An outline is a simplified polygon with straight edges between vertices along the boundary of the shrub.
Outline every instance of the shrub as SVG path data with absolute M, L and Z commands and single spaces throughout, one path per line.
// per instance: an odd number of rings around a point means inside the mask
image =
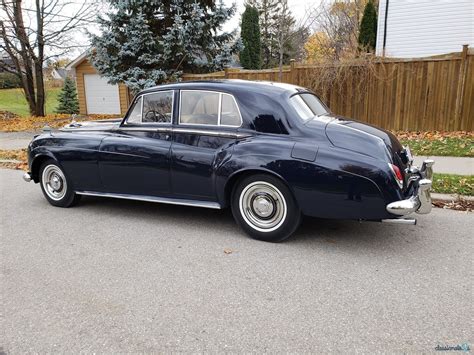
M 76 91 L 75 82 L 71 79 L 67 77 L 64 82 L 63 88 L 58 97 L 58 101 L 59 105 L 57 109 L 56 108 L 56 113 L 65 114 L 75 114 L 79 113 L 79 105 Z
M 12 73 L 2 72 L 4 73 L 0 73 L 0 89 L 20 88 L 21 86 L 21 79 L 16 75 Z

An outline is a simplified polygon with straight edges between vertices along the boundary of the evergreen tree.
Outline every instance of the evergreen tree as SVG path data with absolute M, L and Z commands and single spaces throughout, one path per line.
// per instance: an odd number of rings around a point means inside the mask
M 62 90 L 59 94 L 58 99 L 59 105 L 56 110 L 56 113 L 63 114 L 79 114 L 79 105 L 77 97 L 76 88 L 74 80 L 73 80 L 66 76 Z
M 365 7 L 359 30 L 358 42 L 361 48 L 367 51 L 374 51 L 376 46 L 377 24 L 377 15 L 375 7 L 372 0 L 369 0 Z
M 217 3 L 212 0 L 139 0 L 129 1 L 107 0 L 111 9 L 105 16 L 99 15 L 98 19 L 101 35 L 91 35 L 91 40 L 94 50 L 91 56 L 92 63 L 112 84 L 122 82 L 134 91 L 179 78 L 182 71 L 198 73 L 202 72 L 220 70 L 230 63 L 233 54 L 241 48 L 240 42 L 233 43 L 233 33 L 221 31 L 223 24 L 235 13 L 235 6 L 226 8 L 222 0 Z
M 278 62 L 278 45 L 277 38 L 279 21 L 278 23 L 278 14 L 280 10 L 280 0 L 248 0 L 248 4 L 254 7 L 258 10 L 261 33 L 261 63 L 264 68 L 274 67 Z
M 242 16 L 241 29 L 241 39 L 244 47 L 240 54 L 240 64 L 246 69 L 260 69 L 261 65 L 261 42 L 258 10 L 254 7 L 246 4 L 246 8 Z

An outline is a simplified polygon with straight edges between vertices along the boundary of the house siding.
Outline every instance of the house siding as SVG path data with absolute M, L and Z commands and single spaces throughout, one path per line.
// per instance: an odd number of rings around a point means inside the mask
M 78 97 L 80 114 L 88 115 L 87 109 L 85 88 L 84 81 L 84 74 L 97 74 L 96 70 L 90 63 L 86 58 L 79 64 L 75 67 L 76 77 L 76 81 Z M 129 104 L 129 93 L 128 88 L 123 84 L 121 83 L 117 86 L 119 87 L 120 109 L 122 115 L 126 114 Z
M 464 43 L 474 47 L 474 0 L 389 0 L 385 56 L 403 58 L 431 56 L 454 52 L 460 52 Z M 386 4 L 387 0 L 380 0 L 379 5 L 376 55 L 383 55 L 383 45 Z

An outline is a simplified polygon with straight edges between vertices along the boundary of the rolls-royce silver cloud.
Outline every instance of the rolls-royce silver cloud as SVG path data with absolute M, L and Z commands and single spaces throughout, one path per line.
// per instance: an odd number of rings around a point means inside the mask
M 24 180 L 39 183 L 47 201 L 54 206 L 69 207 L 77 203 L 82 195 L 110 197 L 220 209 L 230 207 L 237 224 L 253 238 L 273 242 L 285 240 L 295 232 L 303 216 L 336 219 L 347 219 L 414 224 L 417 220 L 406 217 L 412 213 L 427 214 L 431 209 L 430 193 L 433 161 L 427 159 L 421 167 L 414 166 L 409 147 L 403 147 L 392 133 L 373 126 L 334 115 L 310 90 L 288 84 L 234 80 L 186 82 L 162 85 L 139 92 L 123 119 L 72 123 L 57 131 L 46 131 L 34 138 L 28 148 L 29 171 L 24 175 Z

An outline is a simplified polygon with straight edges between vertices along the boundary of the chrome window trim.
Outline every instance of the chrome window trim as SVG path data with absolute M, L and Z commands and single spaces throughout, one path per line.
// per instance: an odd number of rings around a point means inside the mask
M 175 90 L 171 89 L 167 90 L 156 91 L 142 94 L 140 94 L 135 100 L 135 101 L 141 99 L 142 99 L 141 106 L 141 117 L 142 121 L 138 123 L 133 123 L 134 125 L 138 124 L 139 125 L 145 124 L 146 125 L 159 125 L 172 124 L 174 111 Z M 144 97 L 150 95 L 164 93 L 168 93 L 166 92 L 171 93 L 172 98 L 172 102 L 171 121 L 169 122 L 143 122 L 143 113 L 144 101 Z M 125 117 L 124 125 L 122 126 L 133 125 L 128 123 L 129 116 Z
M 178 121 L 178 125 L 190 125 L 210 127 L 226 127 L 239 128 L 243 125 L 243 121 L 241 113 L 240 108 L 235 98 L 232 94 L 222 92 L 213 90 L 189 89 L 180 90 L 179 97 Z M 218 110 L 218 120 L 217 125 L 210 124 L 192 123 L 187 123 L 181 122 L 182 100 L 182 92 L 205 92 L 217 94 L 219 95 Z M 240 120 L 240 125 L 223 125 L 219 122 L 221 122 L 221 115 L 222 99 L 223 95 L 227 95 L 232 98 L 237 108 Z
M 182 127 L 178 127 L 174 126 L 175 127 L 122 127 L 118 130 L 129 131 L 156 132 L 173 133 L 173 132 L 182 133 L 199 134 L 203 135 L 223 137 L 240 138 L 246 138 L 252 135 L 248 133 L 241 133 L 233 131 L 215 130 L 198 129 Z M 217 126 L 211 126 L 214 127 L 219 127 Z
M 176 127 L 172 129 L 173 132 L 182 133 L 200 134 L 204 135 L 224 137 L 239 138 L 245 138 L 251 136 L 250 134 L 246 133 L 241 133 L 233 131 L 223 131 L 213 130 L 199 129 L 180 127 Z M 217 127 L 219 126 L 215 126 L 213 127 Z M 234 126 L 230 126 L 233 127 L 234 129 Z M 212 125 L 207 125 L 210 126 Z

